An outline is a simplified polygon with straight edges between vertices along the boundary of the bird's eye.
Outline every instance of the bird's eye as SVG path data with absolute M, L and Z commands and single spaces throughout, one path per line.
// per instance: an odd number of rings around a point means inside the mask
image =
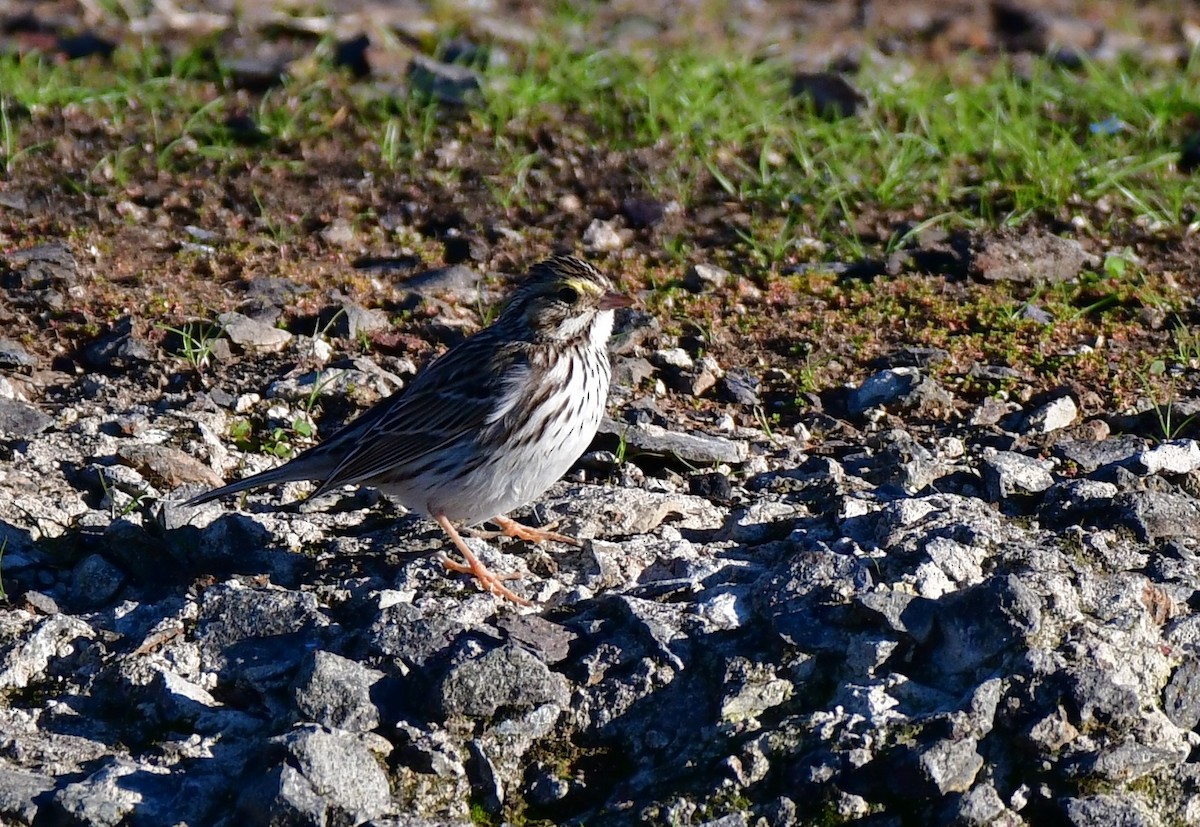
M 578 292 L 575 288 L 568 285 L 561 288 L 557 291 L 557 298 L 562 302 L 569 305 L 573 304 L 577 301 L 579 296 Z

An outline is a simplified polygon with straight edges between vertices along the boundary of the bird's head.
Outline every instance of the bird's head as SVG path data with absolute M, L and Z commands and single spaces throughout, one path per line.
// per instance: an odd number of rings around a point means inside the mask
M 611 281 L 598 270 L 583 260 L 565 255 L 545 260 L 533 266 L 527 278 L 518 288 L 503 312 L 499 321 L 526 325 L 537 339 L 567 341 L 603 330 L 601 338 L 606 340 L 611 329 L 613 309 L 632 305 L 632 299 L 615 289 Z

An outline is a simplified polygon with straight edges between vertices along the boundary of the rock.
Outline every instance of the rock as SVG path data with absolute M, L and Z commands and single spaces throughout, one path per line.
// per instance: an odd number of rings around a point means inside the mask
M 568 527 L 571 534 L 580 539 L 603 537 L 627 537 L 651 532 L 667 521 L 677 529 L 717 529 L 725 521 L 725 512 L 708 500 L 683 494 L 663 493 L 631 488 L 607 487 L 600 489 L 589 487 L 575 490 L 560 500 L 551 500 L 545 504 L 563 517 L 564 527 Z
M 507 714 L 550 703 L 565 709 L 571 696 L 564 676 L 551 672 L 543 661 L 519 645 L 506 644 L 478 656 L 466 659 L 451 668 L 442 682 L 438 693 L 443 714 L 449 717 L 460 716 L 489 719 L 503 711 Z
M 371 699 L 372 687 L 384 677 L 383 673 L 330 652 L 318 650 L 311 653 L 305 660 L 293 683 L 294 701 L 302 720 L 312 721 L 326 727 L 356 732 L 367 732 L 380 726 L 380 712 Z
M 739 464 L 749 459 L 749 446 L 744 442 L 697 433 L 687 433 L 671 431 L 653 424 L 634 424 L 618 422 L 606 417 L 601 422 L 599 432 L 623 439 L 630 448 L 645 452 L 677 457 L 690 463 L 701 465 L 717 463 Z
M 761 383 L 746 370 L 739 368 L 734 368 L 726 372 L 722 380 L 722 389 L 726 398 L 737 404 L 750 408 L 760 405 L 758 391 Z
M 54 424 L 54 420 L 34 406 L 17 400 L 0 397 L 0 435 L 16 439 L 29 438 L 41 433 Z
M 1076 278 L 1084 267 L 1093 267 L 1099 264 L 1099 258 L 1086 252 L 1079 242 L 1039 231 L 1005 230 L 977 239 L 969 270 L 975 277 L 990 281 L 1010 281 L 1022 283 L 1057 283 Z
M 387 313 L 382 310 L 365 307 L 352 301 L 344 301 L 340 307 L 340 312 L 336 319 L 336 331 L 338 336 L 356 339 L 363 336 L 368 336 L 373 333 L 390 329 L 390 321 Z
M 691 356 L 682 348 L 677 347 L 658 350 L 650 355 L 650 362 L 659 367 L 672 367 L 681 370 L 688 370 L 695 366 Z
M 480 78 L 477 72 L 467 67 L 438 61 L 421 55 L 414 55 L 408 67 L 408 82 L 414 91 L 443 103 L 459 106 L 477 103 L 481 98 L 482 88 Z
M 830 72 L 821 72 L 813 73 L 801 72 L 793 76 L 791 88 L 792 97 L 809 99 L 816 115 L 829 120 L 853 116 L 866 99 L 856 90 L 843 75 Z
M 1063 809 L 1070 824 L 1074 827 L 1098 827 L 1102 825 L 1110 825 L 1114 827 L 1153 827 L 1161 822 L 1145 811 L 1131 796 L 1103 794 L 1067 799 L 1063 802 Z
M 732 276 L 727 270 L 718 266 L 704 263 L 690 265 L 684 276 L 683 284 L 690 291 L 700 293 L 721 288 L 729 282 Z
M 299 726 L 285 734 L 272 739 L 261 760 L 262 769 L 245 775 L 240 784 L 242 789 L 234 813 L 243 824 L 357 824 L 378 819 L 394 811 L 387 774 L 381 765 L 377 751 L 390 749 L 386 742 L 376 736 L 364 736 L 309 724 Z
M 55 780 L 51 777 L 38 773 L 6 767 L 0 767 L 0 818 L 10 823 L 34 824 L 39 811 L 47 793 L 55 788 Z
M 235 644 L 252 639 L 285 636 L 306 629 L 325 626 L 328 622 L 317 606 L 316 599 L 312 594 L 279 590 L 248 588 L 232 582 L 209 588 L 203 595 L 196 623 L 195 640 L 206 650 L 215 656 Z M 299 657 L 301 653 L 296 652 L 293 657 Z
M 1145 491 L 1121 493 L 1113 500 L 1118 520 L 1133 530 L 1141 540 L 1148 541 L 1176 537 L 1191 537 L 1200 536 L 1200 502 L 1188 495 Z
M 703 497 L 719 504 L 728 504 L 732 498 L 732 486 L 728 476 L 719 472 L 709 472 L 693 475 L 688 478 L 689 493 L 693 495 Z
M 234 343 L 245 349 L 267 352 L 281 352 L 292 339 L 294 334 L 265 322 L 253 319 L 236 312 L 227 312 L 218 316 L 224 334 Z
M 36 620 L 31 623 L 32 617 L 23 612 L 9 612 L 5 620 L 11 623 L 14 618 L 21 621 L 20 638 L 10 643 L 6 640 L 0 660 L 0 690 L 22 689 L 43 679 L 48 669 L 54 664 L 76 656 L 95 635 L 93 629 L 81 620 L 70 615 L 58 614 Z M 0 633 L 6 638 L 5 630 L 0 629 Z
M 936 789 L 940 795 L 969 790 L 984 762 L 977 749 L 978 745 L 976 739 L 969 737 L 957 740 L 947 739 L 940 740 L 921 753 L 918 759 L 918 764 L 923 775 Z
M 1174 671 L 1163 692 L 1163 710 L 1172 723 L 1185 730 L 1194 730 L 1200 722 L 1200 663 L 1194 655 L 1189 655 Z
M 965 793 L 954 802 L 954 810 L 949 820 L 967 827 L 984 827 L 999 824 L 998 819 L 1007 809 L 994 786 L 987 782 L 977 784 Z
M 357 242 L 357 235 L 352 223 L 343 217 L 338 217 L 320 231 L 319 235 L 326 244 L 334 247 L 347 248 L 355 246 Z
M 132 317 L 124 316 L 111 325 L 109 329 L 98 338 L 84 347 L 81 355 L 83 364 L 92 370 L 111 372 L 128 370 L 138 365 L 156 362 L 159 358 L 157 349 L 153 345 L 134 334 Z
M 71 583 L 71 596 L 74 604 L 87 608 L 95 608 L 108 604 L 124 584 L 125 576 L 120 570 L 99 554 L 93 554 L 84 558 L 75 568 Z
M 952 409 L 954 400 L 946 391 L 916 368 L 900 367 L 881 371 L 869 377 L 857 388 L 851 391 L 847 399 L 847 406 L 851 414 L 860 415 L 873 408 L 896 405 L 912 409 L 920 414 L 939 418 Z
M 0 338 L 0 367 L 9 369 L 34 366 L 38 363 L 37 359 L 29 353 L 21 343 L 11 339 Z
M 126 824 L 143 802 L 143 797 L 129 777 L 142 773 L 165 773 L 166 770 L 138 764 L 124 757 L 111 757 L 85 778 L 65 785 L 55 793 L 51 801 L 51 808 L 62 822 L 111 827 Z
M 461 303 L 473 302 L 478 298 L 482 275 L 471 267 L 461 264 L 455 264 L 449 266 L 429 269 L 414 274 L 403 281 L 404 288 L 412 294 L 420 297 L 439 296 L 452 299 Z
M 625 198 L 621 204 L 621 213 L 625 218 L 629 226 L 635 229 L 645 229 L 661 223 L 667 212 L 667 205 L 660 200 L 649 198 Z
M 549 664 L 559 663 L 567 658 L 571 644 L 577 637 L 575 633 L 564 627 L 536 615 L 523 615 L 505 615 L 496 621 L 497 627 L 506 633 L 510 639 L 533 651 L 540 659 Z
M 1141 452 L 1145 445 L 1145 439 L 1132 435 L 1122 435 L 1108 438 L 1098 442 L 1068 439 L 1056 442 L 1053 451 L 1055 455 L 1073 463 L 1086 473 L 1090 473 L 1103 466 L 1127 462 Z
M 210 487 L 223 485 L 223 479 L 210 468 L 189 455 L 177 449 L 162 445 L 121 444 L 116 455 L 124 462 L 152 481 L 155 486 L 162 489 L 172 490 L 183 485 L 198 484 Z
M 628 240 L 628 231 L 620 228 L 616 222 L 594 219 L 585 230 L 582 239 L 585 249 L 591 252 L 615 252 L 623 249 Z
M 1039 514 L 1039 519 L 1046 527 L 1063 527 L 1100 522 L 1107 522 L 1106 517 L 1113 507 L 1113 501 L 1118 492 L 1117 486 L 1108 482 L 1085 479 L 1078 479 L 1056 483 L 1047 489 Z
M 1054 484 L 1053 477 L 1042 462 L 1034 458 L 1010 451 L 990 451 L 984 454 L 982 469 L 988 496 L 994 503 L 1042 492 Z
M 1200 468 L 1200 444 L 1191 439 L 1182 439 L 1162 443 L 1139 452 L 1135 458 L 1135 466 L 1145 474 L 1188 474 Z
M 1076 404 L 1070 396 L 1061 396 L 1043 405 L 1030 413 L 1025 421 L 1024 432 L 1031 434 L 1047 434 L 1068 427 L 1073 424 L 1078 415 L 1078 409 Z

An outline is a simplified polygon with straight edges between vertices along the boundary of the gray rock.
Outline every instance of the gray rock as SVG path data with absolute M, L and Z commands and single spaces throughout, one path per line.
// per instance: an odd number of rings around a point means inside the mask
M 327 625 L 328 621 L 318 608 L 315 597 L 310 593 L 250 588 L 232 584 L 223 584 L 208 589 L 202 598 L 194 637 L 209 657 L 219 658 L 228 647 L 247 640 L 289 636 L 299 631 Z M 293 657 L 298 658 L 303 652 L 294 652 Z
M 54 420 L 34 406 L 27 403 L 12 399 L 0 397 L 0 434 L 10 438 L 29 438 L 41 433 L 53 424 Z
M 690 265 L 684 276 L 683 284 L 688 290 L 698 293 L 720 288 L 724 286 L 731 278 L 731 274 L 725 269 L 715 265 L 699 263 Z
M 585 230 L 582 239 L 585 249 L 591 252 L 615 252 L 624 248 L 630 235 L 629 231 L 621 227 L 619 220 L 603 220 L 598 218 L 593 220 Z
M 330 652 L 316 650 L 306 658 L 294 682 L 294 701 L 301 718 L 324 726 L 355 732 L 363 732 L 375 729 L 381 724 L 379 710 L 371 699 L 372 687 L 384 677 L 383 673 Z
M 739 464 L 749 459 L 749 446 L 744 442 L 692 432 L 688 433 L 673 431 L 651 424 L 633 424 L 615 421 L 605 416 L 600 426 L 600 433 L 611 435 L 624 440 L 629 447 L 638 451 L 677 457 L 690 463 L 700 465 L 716 463 Z
M 94 370 L 105 371 L 119 371 L 129 369 L 137 365 L 155 362 L 160 358 L 157 349 L 152 345 L 134 333 L 132 317 L 124 316 L 112 324 L 110 328 L 97 339 L 83 348 L 81 356 L 84 365 Z
M 270 741 L 273 748 L 265 754 L 265 770 L 255 777 L 247 777 L 235 811 L 245 824 L 359 824 L 385 816 L 394 811 L 387 774 L 376 751 L 390 749 L 386 742 L 376 736 L 362 736 L 340 730 L 323 728 L 313 725 L 302 725 Z
M 985 827 L 996 824 L 998 819 L 1007 809 L 999 794 L 993 785 L 985 782 L 977 784 L 959 798 L 954 804 L 951 820 L 967 827 Z
M 482 276 L 479 272 L 465 265 L 456 264 L 448 266 L 424 270 L 405 279 L 402 284 L 411 294 L 422 297 L 434 295 L 453 298 L 461 303 L 474 301 L 478 297 Z
M 986 452 L 982 463 L 983 476 L 989 498 L 996 502 L 1043 492 L 1053 484 L 1053 477 L 1040 460 L 1014 452 L 1004 451 Z
M 1162 443 L 1139 452 L 1135 458 L 1136 466 L 1146 474 L 1187 474 L 1200 468 L 1200 444 L 1191 439 L 1182 439 Z
M 1030 434 L 1046 434 L 1069 427 L 1074 422 L 1078 415 L 1078 408 L 1074 400 L 1069 396 L 1061 396 L 1043 405 L 1030 413 L 1026 418 L 1024 432 Z
M 443 103 L 455 105 L 464 105 L 477 102 L 481 95 L 481 82 L 478 73 L 467 67 L 438 61 L 421 55 L 414 55 L 408 67 L 408 81 L 413 90 Z
M 1151 491 L 1121 493 L 1114 501 L 1119 521 L 1133 530 L 1141 540 L 1147 541 L 1165 538 L 1200 536 L 1200 502 L 1185 494 L 1164 493 Z
M 851 391 L 847 398 L 847 407 L 851 414 L 860 415 L 872 408 L 894 406 L 910 409 L 927 416 L 940 417 L 953 408 L 953 397 L 919 369 L 914 367 L 898 367 L 881 371 L 869 377 L 857 388 Z
M 165 773 L 122 757 L 111 757 L 84 779 L 66 785 L 57 791 L 51 800 L 51 810 L 67 823 L 94 825 L 98 827 L 115 827 L 126 824 L 143 802 L 143 796 L 130 776 L 150 772 Z
M 1123 795 L 1098 794 L 1091 796 L 1066 799 L 1063 803 L 1063 809 L 1070 824 L 1076 827 L 1157 827 L 1161 822 L 1148 813 L 1131 797 Z
M 940 795 L 967 791 L 972 785 L 984 762 L 978 752 L 976 739 L 968 737 L 957 740 L 947 739 L 939 740 L 919 755 L 918 763 L 923 775 L 936 789 Z
M 989 395 L 973 412 L 969 421 L 972 426 L 988 426 L 995 425 L 1016 407 L 1013 403 L 1005 403 Z
M 1043 283 L 1057 283 L 1075 278 L 1084 267 L 1098 265 L 1098 258 L 1086 252 L 1078 241 L 1037 231 L 1014 231 L 1008 230 L 989 234 L 978 241 L 970 263 L 971 275 L 990 281 L 1005 281 Z
M 1200 661 L 1194 655 L 1190 655 L 1176 668 L 1164 690 L 1163 697 L 1163 711 L 1172 722 L 1184 730 L 1194 730 L 1200 723 Z
M 319 236 L 326 244 L 334 247 L 347 248 L 355 246 L 357 239 L 357 233 L 352 223 L 344 217 L 337 217 L 328 225 L 319 231 Z
M 1096 442 L 1084 440 L 1066 439 L 1058 440 L 1053 449 L 1055 455 L 1073 463 L 1085 472 L 1089 473 L 1105 465 L 1126 462 L 1142 451 L 1145 445 L 1145 439 L 1134 435 L 1121 435 Z
M 11 368 L 30 367 L 36 365 L 38 361 L 35 357 L 31 355 L 21 343 L 11 339 L 0 338 L 0 368 Z
M 278 352 L 283 350 L 293 338 L 293 334 L 266 322 L 251 318 L 236 312 L 227 312 L 217 316 L 224 333 L 232 342 L 245 349 L 266 352 Z
M 10 612 L 5 620 L 19 619 L 20 637 L 10 645 L 6 645 L 0 658 L 0 689 L 21 689 L 41 680 L 52 663 L 74 656 L 81 645 L 95 637 L 93 629 L 81 620 L 70 615 L 58 614 L 34 620 L 27 612 Z
M 337 335 L 345 337 L 354 338 L 389 329 L 390 321 L 387 313 L 382 310 L 364 307 L 352 301 L 346 301 L 341 304 L 341 312 L 336 321 Z
M 759 613 L 767 618 L 772 628 L 785 640 L 804 651 L 823 650 L 840 647 L 846 636 L 838 621 L 842 614 L 838 606 L 871 590 L 873 582 L 869 569 L 854 557 L 823 550 L 800 550 L 778 571 L 764 577 L 755 587 L 753 598 Z
M 870 376 L 857 388 L 852 391 L 848 399 L 848 408 L 850 412 L 857 415 L 871 408 L 897 403 L 901 401 L 910 394 L 920 381 L 922 375 L 919 369 L 911 367 L 901 367 L 881 371 Z
M 71 582 L 71 595 L 73 603 L 86 608 L 95 608 L 107 604 L 116 594 L 125 582 L 125 574 L 101 555 L 93 554 L 86 557 L 75 567 Z
M 505 615 L 496 621 L 496 626 L 506 633 L 510 639 L 530 649 L 542 660 L 549 664 L 559 663 L 567 658 L 571 644 L 578 636 L 565 627 L 537 615 L 522 614 L 520 615 Z
M 52 777 L 38 773 L 2 766 L 0 770 L 0 820 L 8 824 L 10 820 L 25 824 L 33 824 L 42 805 L 43 795 L 55 787 L 55 781 Z
M 77 280 L 79 268 L 70 246 L 61 242 L 52 242 L 11 252 L 7 257 L 7 263 L 18 275 L 20 286 L 25 289 L 41 289 L 51 286 L 68 286 L 74 284 Z
M 1112 483 L 1086 479 L 1076 479 L 1056 483 L 1046 490 L 1044 499 L 1038 513 L 1039 519 L 1047 527 L 1057 527 L 1087 523 L 1107 515 L 1112 508 L 1114 499 L 1118 492 L 1118 487 Z
M 760 404 L 758 393 L 761 384 L 758 379 L 742 368 L 733 368 L 726 372 L 721 381 L 723 393 L 729 399 L 737 404 L 751 408 Z
M 439 693 L 443 713 L 448 716 L 461 716 L 490 719 L 504 712 L 524 710 L 549 703 L 565 708 L 571 695 L 565 677 L 552 672 L 542 660 L 522 647 L 510 643 L 466 659 L 452 667 L 442 682 Z

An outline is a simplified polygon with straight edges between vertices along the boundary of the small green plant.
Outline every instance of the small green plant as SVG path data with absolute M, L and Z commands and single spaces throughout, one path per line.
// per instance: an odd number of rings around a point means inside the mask
M 1200 368 L 1200 334 L 1197 330 L 1182 323 L 1177 323 L 1173 329 L 1173 336 L 1175 347 L 1175 358 L 1180 365 L 1186 368 Z
M 624 465 L 627 460 L 628 446 L 626 431 L 623 430 L 618 436 L 618 444 L 615 452 L 616 464 L 620 466 Z
M 101 487 L 110 504 L 110 518 L 115 519 L 125 517 L 142 507 L 150 495 L 148 491 L 141 491 L 136 494 L 129 494 L 125 492 L 120 492 L 130 499 L 122 506 L 118 507 L 117 491 L 110 487 L 102 470 L 98 475 Z
M 181 341 L 176 352 L 194 371 L 201 372 L 207 367 L 214 351 L 215 342 L 224 334 L 224 326 L 216 323 L 202 322 L 189 322 L 180 328 L 159 324 L 155 328 L 177 335 Z
M 1197 414 L 1189 415 L 1181 421 L 1177 420 L 1175 411 L 1176 395 L 1175 379 L 1170 380 L 1165 400 L 1161 400 L 1153 388 L 1153 384 L 1149 376 L 1160 377 L 1167 372 L 1165 360 L 1157 359 L 1150 363 L 1148 375 L 1138 372 L 1139 378 L 1146 389 L 1158 426 L 1157 438 L 1164 442 L 1177 439 L 1196 418 Z

